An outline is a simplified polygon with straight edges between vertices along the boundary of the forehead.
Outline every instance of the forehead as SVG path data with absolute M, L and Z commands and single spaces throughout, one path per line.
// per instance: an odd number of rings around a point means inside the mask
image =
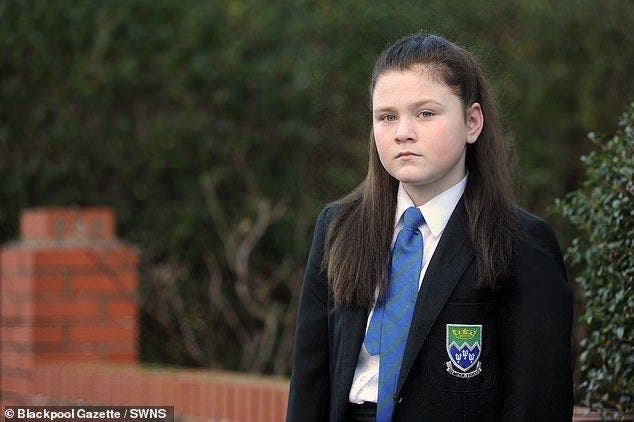
M 424 99 L 428 99 L 436 101 L 442 104 L 460 103 L 460 99 L 456 94 L 453 89 L 440 80 L 433 72 L 423 67 L 419 67 L 405 70 L 390 70 L 383 73 L 378 77 L 372 95 L 373 108 L 396 106 L 403 104 L 418 102 Z

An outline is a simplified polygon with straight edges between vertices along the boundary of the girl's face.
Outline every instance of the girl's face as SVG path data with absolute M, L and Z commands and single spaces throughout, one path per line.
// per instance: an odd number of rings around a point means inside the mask
M 404 71 L 388 71 L 379 76 L 376 82 L 372 97 L 373 113 L 373 132 L 380 161 L 388 173 L 403 183 L 405 189 L 416 205 L 421 205 L 460 181 L 466 174 L 465 165 L 466 145 L 475 142 L 481 131 L 484 120 L 480 105 L 476 102 L 466 110 L 458 96 L 447 86 L 434 80 L 432 76 L 424 67 L 417 67 Z

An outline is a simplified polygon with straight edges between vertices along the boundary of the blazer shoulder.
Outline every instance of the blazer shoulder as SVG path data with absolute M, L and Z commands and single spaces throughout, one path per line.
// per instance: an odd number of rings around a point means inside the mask
M 336 215 L 338 214 L 342 207 L 342 204 L 339 202 L 330 202 L 322 209 L 317 218 L 316 229 L 317 232 L 325 231 Z
M 328 203 L 321 212 L 328 223 L 340 212 L 343 206 L 342 202 L 337 201 L 333 201 L 335 202 Z
M 334 202 L 326 205 L 318 215 L 314 230 L 312 244 L 309 253 L 309 265 L 308 269 L 313 268 L 314 271 L 320 271 L 324 269 L 324 265 L 323 261 L 327 230 L 334 217 L 342 206 L 338 203 Z
M 548 255 L 553 257 L 564 274 L 566 273 L 560 246 L 555 233 L 551 225 L 544 219 L 532 214 L 521 208 L 517 207 L 517 211 L 519 230 L 519 239 L 520 249 L 525 252 L 530 251 L 535 254 L 540 255 Z
M 517 207 L 517 213 L 519 226 L 519 230 L 521 234 L 528 237 L 532 240 L 536 240 L 548 238 L 556 240 L 556 235 L 551 225 L 544 219 L 528 212 L 521 208 Z

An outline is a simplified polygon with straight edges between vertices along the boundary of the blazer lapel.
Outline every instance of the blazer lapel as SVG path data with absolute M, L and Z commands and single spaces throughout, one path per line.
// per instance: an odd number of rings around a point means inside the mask
M 336 312 L 340 312 L 339 319 L 341 324 L 342 346 L 340 353 L 341 358 L 339 361 L 341 365 L 335 376 L 341 382 L 336 382 L 333 386 L 338 389 L 334 395 L 337 401 L 335 404 L 337 417 L 336 420 L 343 420 L 345 415 L 348 398 L 354 375 L 362 342 L 364 339 L 368 313 L 362 310 L 344 307 L 339 307 Z
M 346 370 L 343 379 L 346 385 L 349 380 L 348 391 L 351 385 L 360 350 L 365 334 L 365 330 L 367 322 L 367 313 L 361 310 L 346 308 L 343 314 L 343 333 L 345 333 L 345 347 L 343 348 L 345 368 Z
M 424 276 L 415 307 L 399 376 L 397 390 L 398 396 L 416 357 L 430 330 L 436 318 L 468 265 L 474 257 L 474 251 L 468 235 L 466 207 L 462 198 L 458 203 L 443 233 Z

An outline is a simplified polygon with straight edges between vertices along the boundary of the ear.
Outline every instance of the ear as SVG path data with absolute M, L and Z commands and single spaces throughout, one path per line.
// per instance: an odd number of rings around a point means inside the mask
M 469 144 L 475 143 L 479 136 L 482 130 L 484 122 L 484 118 L 481 107 L 479 103 L 473 103 L 466 111 L 466 115 L 467 137 L 466 142 Z

